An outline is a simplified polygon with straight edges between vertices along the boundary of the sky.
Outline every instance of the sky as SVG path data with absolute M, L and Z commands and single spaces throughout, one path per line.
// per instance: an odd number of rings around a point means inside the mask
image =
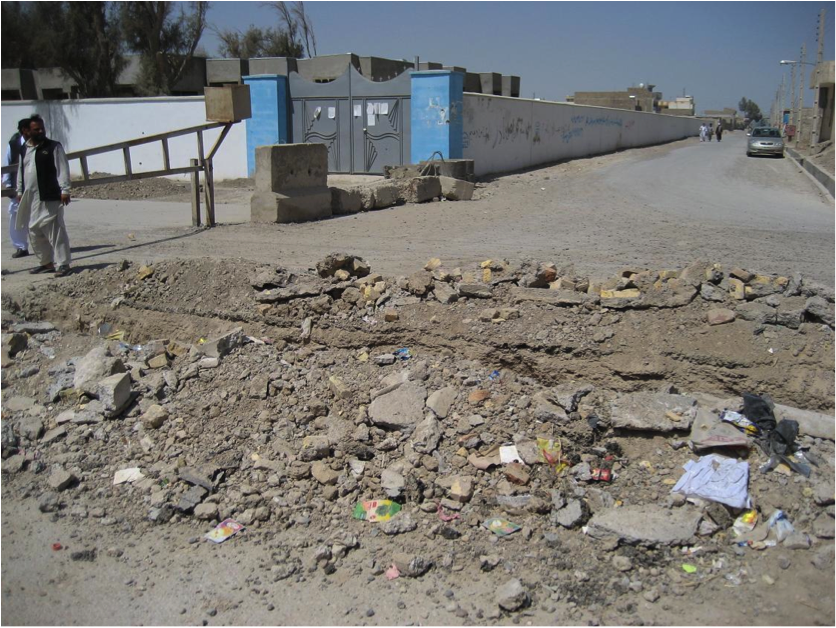
M 815 61 L 817 16 L 826 8 L 824 60 L 834 60 L 834 2 L 309 2 L 304 5 L 313 23 L 318 55 L 352 52 L 361 55 L 436 62 L 465 67 L 472 72 L 494 72 L 521 76 L 521 96 L 561 101 L 576 91 L 621 91 L 640 83 L 654 84 L 667 100 L 686 94 L 694 97 L 698 114 L 707 109 L 735 108 L 742 96 L 755 101 L 767 116 L 783 74 L 789 84 L 790 67 L 778 65 L 781 59 L 800 60 L 800 45 L 807 43 L 807 61 Z M 277 24 L 277 13 L 264 2 L 215 2 L 210 5 L 208 22 L 215 27 L 242 30 L 253 24 L 263 27 Z M 201 43 L 210 57 L 218 54 L 218 36 L 207 30 Z M 812 105 L 812 91 L 804 90 L 804 105 Z M 808 84 L 812 66 L 805 66 Z

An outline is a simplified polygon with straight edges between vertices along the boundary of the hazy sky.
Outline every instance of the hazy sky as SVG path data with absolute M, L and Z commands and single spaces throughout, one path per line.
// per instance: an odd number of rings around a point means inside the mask
M 577 91 L 623 90 L 641 82 L 654 84 L 666 99 L 686 94 L 694 96 L 698 110 L 736 107 L 742 95 L 755 101 L 767 115 L 784 72 L 789 82 L 789 67 L 778 65 L 781 59 L 799 60 L 801 43 L 807 43 L 807 61 L 815 61 L 817 19 L 820 9 L 826 9 L 824 59 L 834 59 L 834 2 L 305 2 L 305 7 L 313 22 L 319 55 L 353 52 L 359 55 L 414 59 L 467 67 L 468 71 L 490 71 L 521 76 L 521 96 L 560 100 Z M 276 24 L 276 12 L 263 2 L 212 2 L 208 20 L 216 27 L 244 30 L 250 24 L 265 26 Z M 208 31 L 202 42 L 210 56 L 217 54 L 217 36 Z M 812 105 L 812 92 L 805 92 L 805 105 Z

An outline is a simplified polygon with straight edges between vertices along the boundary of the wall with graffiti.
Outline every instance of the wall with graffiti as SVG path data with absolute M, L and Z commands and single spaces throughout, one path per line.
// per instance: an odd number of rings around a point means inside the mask
M 696 119 L 658 114 L 561 103 L 465 93 L 463 105 L 463 158 L 475 160 L 475 170 L 477 175 L 511 171 L 570 158 L 589 156 L 627 148 L 657 144 L 697 135 L 700 121 Z

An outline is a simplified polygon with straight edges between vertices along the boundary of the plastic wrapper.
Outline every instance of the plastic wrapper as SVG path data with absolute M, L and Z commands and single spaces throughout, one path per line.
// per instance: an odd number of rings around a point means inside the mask
M 401 510 L 401 505 L 390 500 L 372 500 L 370 501 L 358 502 L 355 507 L 353 513 L 353 518 L 373 522 L 382 522 L 390 520 L 396 514 Z
M 503 537 L 514 533 L 521 529 L 519 525 L 499 517 L 493 517 L 486 520 L 483 524 L 483 526 L 498 536 Z

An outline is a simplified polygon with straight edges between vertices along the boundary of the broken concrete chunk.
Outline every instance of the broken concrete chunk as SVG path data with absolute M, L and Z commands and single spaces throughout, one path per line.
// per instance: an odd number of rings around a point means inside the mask
M 457 389 L 452 387 L 446 387 L 432 393 L 428 398 L 426 404 L 439 418 L 446 418 L 458 393 Z
M 519 579 L 513 578 L 498 588 L 495 595 L 495 601 L 502 609 L 511 612 L 517 611 L 527 604 L 529 600 L 529 596 Z
M 184 512 L 189 512 L 199 505 L 208 492 L 203 486 L 193 486 L 182 495 L 177 505 L 177 509 Z
M 47 482 L 52 489 L 60 492 L 66 489 L 76 481 L 76 476 L 72 473 L 62 469 L 57 469 L 50 474 Z
M 426 396 L 426 390 L 421 386 L 413 382 L 406 382 L 397 387 L 394 391 L 382 395 L 376 398 L 369 407 L 369 417 L 374 424 L 383 428 L 411 432 L 417 424 L 423 420 L 423 412 Z
M 421 576 L 427 572 L 433 565 L 432 560 L 416 555 L 404 553 L 396 553 L 393 557 L 392 562 L 397 568 L 401 576 L 416 578 Z
M 229 353 L 234 349 L 242 345 L 244 341 L 244 335 L 242 327 L 238 327 L 223 335 L 206 341 L 201 347 L 205 356 L 212 358 L 220 358 Z
M 643 392 L 623 395 L 611 403 L 611 424 L 614 428 L 632 430 L 660 431 L 689 430 L 696 412 L 695 406 L 696 400 L 688 396 L 661 393 Z
M 490 286 L 484 284 L 468 283 L 460 283 L 457 285 L 458 295 L 471 298 L 482 298 L 487 299 L 493 296 L 492 290 Z
M 735 312 L 729 309 L 723 308 L 717 308 L 708 311 L 706 315 L 706 319 L 709 325 L 714 326 L 729 323 L 734 321 L 736 317 Z
M 327 436 L 319 435 L 311 435 L 304 438 L 301 450 L 299 454 L 299 459 L 306 462 L 310 462 L 330 456 L 331 450 L 331 444 L 330 440 Z
M 685 545 L 696 533 L 701 517 L 701 513 L 684 507 L 670 510 L 661 506 L 649 505 L 635 505 L 608 509 L 596 513 L 588 523 L 588 534 L 592 537 L 598 539 L 615 538 L 627 544 L 654 545 Z
M 438 176 L 441 188 L 441 195 L 448 200 L 459 201 L 467 201 L 471 200 L 475 189 L 475 184 L 467 181 L 445 176 Z
M 96 386 L 103 379 L 116 374 L 125 373 L 127 369 L 120 359 L 111 357 L 106 346 L 100 346 L 93 349 L 76 363 L 73 379 L 73 387 L 78 390 L 92 395 L 96 395 Z
M 811 436 L 815 438 L 821 438 L 833 441 L 836 436 L 836 418 L 831 414 L 824 414 L 806 410 L 791 407 L 779 404 L 775 404 L 775 416 L 779 419 L 789 419 L 798 422 L 799 428 L 799 434 Z
M 123 410 L 130 400 L 131 396 L 131 383 L 130 376 L 126 373 L 119 373 L 106 378 L 98 382 L 95 387 L 93 393 L 96 398 L 103 404 L 105 416 L 109 417 L 113 417 L 117 415 Z
M 834 305 L 823 298 L 819 296 L 812 296 L 805 303 L 805 310 L 808 317 L 826 324 L 832 328 L 834 327 Z
M 420 453 L 430 454 L 436 449 L 441 438 L 442 434 L 440 423 L 434 416 L 430 415 L 417 425 L 412 436 L 412 445 L 414 450 Z
M 161 427 L 169 416 L 167 409 L 157 404 L 153 404 L 145 411 L 141 417 L 141 421 L 146 428 L 153 429 L 157 429 Z

